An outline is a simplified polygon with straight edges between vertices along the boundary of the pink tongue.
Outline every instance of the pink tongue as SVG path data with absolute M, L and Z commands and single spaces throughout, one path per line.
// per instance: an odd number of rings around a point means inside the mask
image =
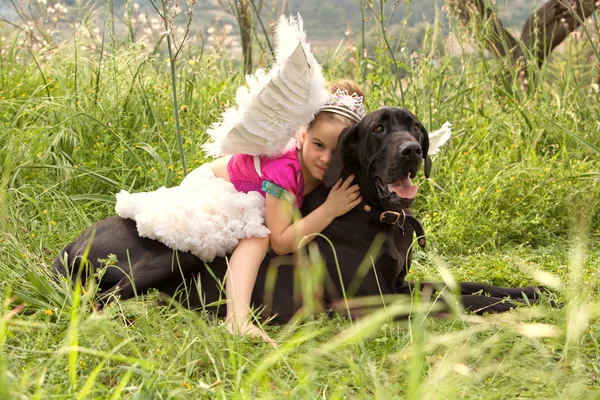
M 418 187 L 412 184 L 411 180 L 407 174 L 394 183 L 388 185 L 389 192 L 395 192 L 399 197 L 407 199 L 414 199 L 417 193 Z

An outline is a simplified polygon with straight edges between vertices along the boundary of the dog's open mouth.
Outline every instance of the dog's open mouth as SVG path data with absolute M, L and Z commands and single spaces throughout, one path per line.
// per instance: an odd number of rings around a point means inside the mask
M 395 182 L 388 184 L 388 190 L 396 194 L 401 198 L 408 199 L 414 199 L 416 196 L 418 190 L 418 186 L 413 185 L 410 177 L 410 173 L 407 173 Z
M 390 183 L 385 184 L 379 179 L 377 179 L 377 188 L 378 194 L 380 198 L 385 198 L 391 196 L 396 196 L 402 199 L 410 200 L 414 200 L 416 196 L 418 190 L 418 186 L 413 185 L 411 178 L 411 173 L 407 172 L 406 174 L 402 176 L 398 179 Z

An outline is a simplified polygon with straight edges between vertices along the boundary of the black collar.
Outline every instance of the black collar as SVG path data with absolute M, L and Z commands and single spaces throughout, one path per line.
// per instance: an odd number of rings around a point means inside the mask
M 417 237 L 417 241 L 420 247 L 424 249 L 426 242 L 424 229 L 421 224 L 412 214 L 409 209 L 402 209 L 401 212 L 384 210 L 378 207 L 373 207 L 366 203 L 362 206 L 365 212 L 369 212 L 374 211 L 374 216 L 378 215 L 379 222 L 389 225 L 398 225 L 400 228 L 403 235 L 404 233 L 404 224 L 408 222 L 412 227 Z

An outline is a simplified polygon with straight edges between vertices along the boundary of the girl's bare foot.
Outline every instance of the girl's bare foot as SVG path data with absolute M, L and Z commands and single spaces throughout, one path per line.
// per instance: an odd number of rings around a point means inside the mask
M 232 318 L 226 322 L 226 328 L 228 332 L 234 335 L 248 335 L 254 338 L 258 338 L 262 340 L 272 346 L 277 347 L 276 342 L 272 339 L 261 329 L 253 324 L 249 322 L 244 322 L 240 324 L 235 324 Z

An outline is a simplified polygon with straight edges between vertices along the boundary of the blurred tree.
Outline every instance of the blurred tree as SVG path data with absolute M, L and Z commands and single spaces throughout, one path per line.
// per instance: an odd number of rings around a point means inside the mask
M 244 74 L 248 74 L 252 72 L 253 68 L 252 59 L 252 38 L 254 30 L 253 29 L 253 11 L 251 3 L 252 0 L 217 0 L 221 7 L 235 17 L 239 26 L 241 46 L 242 48 L 243 58 Z
M 515 70 L 522 85 L 527 88 L 530 78 L 534 77 L 531 68 L 528 69 L 527 61 L 532 61 L 539 69 L 552 51 L 556 47 L 572 32 L 576 29 L 600 7 L 600 0 L 549 0 L 528 18 L 522 29 L 520 39 L 516 39 L 504 26 L 500 20 L 495 9 L 483 0 L 445 0 L 449 7 L 451 13 L 460 21 L 462 25 L 469 28 L 476 35 L 484 33 L 486 48 L 497 56 L 509 61 L 511 66 L 516 66 Z M 508 67 L 508 72 L 513 70 Z
M 252 14 L 253 12 L 249 0 L 236 0 L 237 18 L 240 29 L 240 36 L 244 61 L 244 73 L 247 74 L 252 73 L 253 68 L 252 57 L 252 44 L 253 22 Z

